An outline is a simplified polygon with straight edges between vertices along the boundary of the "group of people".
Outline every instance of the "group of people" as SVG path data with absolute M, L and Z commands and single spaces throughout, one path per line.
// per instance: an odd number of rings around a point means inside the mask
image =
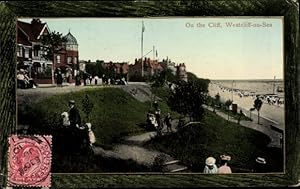
M 251 96 L 253 99 L 259 96 L 263 102 L 268 103 L 270 105 L 275 105 L 279 106 L 284 104 L 284 99 L 275 95 L 258 95 L 254 92 L 251 92 L 238 89 L 233 89 L 225 87 L 219 85 L 219 86 L 223 92 L 233 92 L 237 93 L 240 98 L 245 97 Z
M 205 166 L 203 172 L 203 173 L 210 174 L 228 174 L 232 173 L 231 167 L 228 164 L 228 163 L 231 159 L 232 158 L 228 155 L 224 155 L 224 154 L 220 156 L 220 164 L 219 168 L 216 164 L 216 159 L 213 157 L 208 157 L 205 162 Z M 253 172 L 262 173 L 267 172 L 266 166 L 267 162 L 266 162 L 265 158 L 259 157 L 257 157 L 255 161 L 255 170 L 250 170 Z
M 24 89 L 31 88 L 36 88 L 38 86 L 34 81 L 33 79 L 28 76 L 28 71 L 24 70 L 25 69 L 21 69 L 17 71 L 17 84 L 18 88 Z
M 159 109 L 158 102 L 156 101 L 154 101 L 153 106 L 154 110 L 154 114 L 152 114 L 150 110 L 148 111 L 147 118 L 148 124 L 154 126 L 157 132 L 157 135 L 160 136 L 162 135 L 162 132 L 161 132 L 164 126 L 164 123 L 167 127 L 167 132 L 172 132 L 172 118 L 170 113 L 167 113 L 167 114 L 163 120 L 162 121 L 161 114 L 161 110 Z
M 88 85 L 92 85 L 93 82 L 95 84 L 93 85 L 98 85 L 98 81 L 100 84 L 100 80 L 103 85 L 126 85 L 127 83 L 126 79 L 124 77 L 121 79 L 117 79 L 106 76 L 108 75 L 103 74 L 102 77 L 96 76 L 98 75 L 93 76 L 93 75 L 86 72 L 83 72 L 83 73 L 82 77 L 84 86 Z
M 266 96 L 266 98 L 265 98 L 267 103 L 270 105 L 279 105 L 277 106 L 282 105 L 284 104 L 284 102 L 283 98 L 278 97 L 276 96 L 277 97 L 273 96 Z
M 78 150 L 77 148 L 85 145 L 86 143 L 88 146 L 92 146 L 96 141 L 96 139 L 91 127 L 91 123 L 86 123 L 83 127 L 79 110 L 77 108 L 75 105 L 75 101 L 74 100 L 70 100 L 68 104 L 69 105 L 69 109 L 68 113 L 64 111 L 61 115 L 63 116 L 63 125 L 68 129 L 69 139 L 73 143 L 69 146 L 73 152 Z
M 227 155 L 221 155 L 220 158 L 221 160 L 220 167 L 217 167 L 216 163 L 216 159 L 213 157 L 208 157 L 205 162 L 205 166 L 203 172 L 204 173 L 209 174 L 213 174 L 217 173 L 222 174 L 226 174 L 233 173 L 229 165 L 228 167 L 228 163 L 231 159 L 231 157 Z

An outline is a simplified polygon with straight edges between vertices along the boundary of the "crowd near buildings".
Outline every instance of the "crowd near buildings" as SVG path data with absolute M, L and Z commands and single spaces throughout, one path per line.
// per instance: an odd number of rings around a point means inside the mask
M 92 64 L 92 61 L 79 60 L 79 53 L 77 40 L 70 31 L 63 37 L 66 39 L 56 51 L 51 59 L 46 58 L 47 51 L 43 49 L 42 38 L 45 35 L 49 35 L 51 31 L 46 23 L 44 23 L 39 19 L 31 19 L 33 20 L 29 23 L 17 20 L 17 67 L 18 71 L 23 70 L 28 74 L 27 76 L 39 84 L 48 84 L 53 83 L 53 74 L 54 76 L 58 69 L 62 74 L 65 82 L 70 83 L 75 83 L 76 75 L 87 72 L 86 68 L 88 64 Z M 142 59 L 135 59 L 133 64 L 125 62 L 100 61 L 103 69 L 112 71 L 113 75 L 121 75 L 127 81 L 140 76 L 147 77 L 151 77 L 162 72 L 163 71 L 168 69 L 181 80 L 187 81 L 186 65 L 182 63 L 177 64 L 168 58 L 160 60 L 156 59 L 152 59 L 145 57 Z M 87 73 L 89 76 L 102 78 L 105 75 L 95 75 Z

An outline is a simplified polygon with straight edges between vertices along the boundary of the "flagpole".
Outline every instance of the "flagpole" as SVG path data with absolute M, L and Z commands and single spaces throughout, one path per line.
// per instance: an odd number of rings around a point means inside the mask
M 154 63 L 155 55 L 155 47 L 153 45 L 153 61 Z
M 141 63 L 142 71 L 141 72 L 143 78 L 144 76 L 144 72 L 143 57 L 143 37 L 144 27 L 144 23 L 142 20 L 142 26 L 141 41 Z

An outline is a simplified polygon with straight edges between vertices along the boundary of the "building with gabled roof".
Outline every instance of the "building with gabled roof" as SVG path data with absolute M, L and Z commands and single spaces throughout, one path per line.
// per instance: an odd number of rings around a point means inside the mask
M 146 77 L 150 77 L 158 73 L 159 73 L 164 70 L 163 66 L 157 61 L 159 60 L 152 60 L 149 58 L 144 58 L 143 61 L 144 76 Z M 143 75 L 142 74 L 142 63 L 141 59 L 135 59 L 135 63 L 130 65 L 129 66 L 129 77 L 133 76 L 134 77 Z
M 185 81 L 187 81 L 187 74 L 186 67 L 184 63 L 181 63 L 176 65 L 175 62 L 171 62 L 171 60 L 167 58 L 168 59 L 164 59 L 161 61 L 156 60 L 152 60 L 149 58 L 144 58 L 143 61 L 144 76 L 147 77 L 151 77 L 162 72 L 163 71 L 169 69 L 172 73 L 174 75 L 179 79 Z M 129 66 L 129 78 L 134 78 L 141 77 L 142 73 L 142 66 L 141 59 L 135 59 L 135 63 L 130 65 Z
M 36 78 L 39 74 L 47 69 L 47 67 L 51 69 L 52 61 L 46 60 L 43 56 L 44 52 L 42 48 L 41 37 L 42 35 L 46 35 L 50 33 L 50 29 L 48 27 L 46 23 L 42 23 L 40 19 L 31 19 L 33 20 L 29 23 L 18 20 L 17 23 L 17 68 L 20 69 L 20 68 L 28 70 L 30 77 Z

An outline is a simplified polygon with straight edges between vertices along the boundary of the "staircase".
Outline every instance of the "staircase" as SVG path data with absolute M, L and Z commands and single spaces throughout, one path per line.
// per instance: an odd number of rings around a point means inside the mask
M 162 173 L 163 172 L 175 173 L 180 172 L 187 172 L 188 170 L 189 169 L 185 166 L 179 164 L 180 162 L 180 160 L 174 160 L 166 162 L 163 165 Z

